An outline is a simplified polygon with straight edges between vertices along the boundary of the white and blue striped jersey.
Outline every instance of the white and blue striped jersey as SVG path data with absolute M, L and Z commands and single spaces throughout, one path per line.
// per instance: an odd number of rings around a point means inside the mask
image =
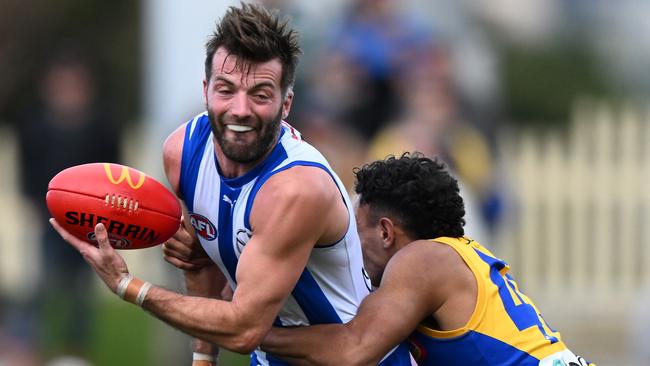
M 234 178 L 225 178 L 221 176 L 214 149 L 213 136 L 207 113 L 203 112 L 187 123 L 182 153 L 180 183 L 179 190 L 190 214 L 190 220 L 205 251 L 220 268 L 233 288 L 237 286 L 235 275 L 238 259 L 254 233 L 250 224 L 250 215 L 254 200 L 261 187 L 272 175 L 295 166 L 311 166 L 325 170 L 337 185 L 348 210 L 350 224 L 344 238 L 326 247 L 316 247 L 312 250 L 308 262 L 297 283 L 275 321 L 274 326 L 292 326 L 347 322 L 353 318 L 361 301 L 369 292 L 369 286 L 364 275 L 362 255 L 352 205 L 344 187 L 323 156 L 313 147 L 301 139 L 299 132 L 283 121 L 280 139 L 268 157 L 245 175 Z M 410 365 L 408 349 L 404 343 L 383 360 L 382 365 Z M 281 361 L 258 349 L 251 356 L 251 365 L 286 365 Z

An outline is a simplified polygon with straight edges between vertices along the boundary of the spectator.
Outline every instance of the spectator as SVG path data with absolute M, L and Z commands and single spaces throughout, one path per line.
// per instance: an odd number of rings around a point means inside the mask
M 493 179 L 494 163 L 488 141 L 482 133 L 464 118 L 453 88 L 451 69 L 446 49 L 438 44 L 430 44 L 428 50 L 412 54 L 413 58 L 407 63 L 411 66 L 396 80 L 401 100 L 400 114 L 395 120 L 379 131 L 370 144 L 369 153 L 369 160 L 382 159 L 391 154 L 398 156 L 407 151 L 419 151 L 428 156 L 439 156 L 444 159 L 461 181 L 462 193 L 466 203 L 469 222 L 474 224 L 466 229 L 475 238 L 486 238 L 490 224 L 498 212 L 493 212 L 495 203 L 501 200 L 499 193 L 493 190 Z
M 431 32 L 414 18 L 399 11 L 399 4 L 391 0 L 357 0 L 352 3 L 340 26 L 334 30 L 333 35 L 329 42 L 328 52 L 339 53 L 345 57 L 345 61 L 354 67 L 356 71 L 355 85 L 358 91 L 352 100 L 348 100 L 349 105 L 345 120 L 367 140 L 371 139 L 395 113 L 398 100 L 392 78 L 411 67 L 405 61 L 413 53 L 417 53 L 419 49 L 427 44 L 431 38 Z
M 111 118 L 110 109 L 99 92 L 91 66 L 77 50 L 62 50 L 47 60 L 42 76 L 38 78 L 39 100 L 20 114 L 17 121 L 19 146 L 19 163 L 23 193 L 28 202 L 36 209 L 39 218 L 38 223 L 46 223 L 50 216 L 45 205 L 45 197 L 49 180 L 58 172 L 68 167 L 84 163 L 119 161 L 120 124 Z M 51 227 L 44 227 L 40 244 L 43 261 L 38 289 L 20 318 L 23 329 L 19 331 L 33 346 L 43 351 L 83 356 L 88 347 L 89 327 L 92 322 L 90 287 L 92 278 L 91 272 L 81 257 L 61 239 Z M 60 330 L 54 328 L 53 318 L 56 311 L 56 324 L 63 324 Z M 51 344 L 55 339 L 59 344 Z

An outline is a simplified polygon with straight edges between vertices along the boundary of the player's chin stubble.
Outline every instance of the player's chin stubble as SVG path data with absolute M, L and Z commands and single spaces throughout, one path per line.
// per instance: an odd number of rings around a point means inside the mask
M 279 134 L 282 115 L 282 106 L 276 115 L 269 121 L 263 122 L 259 119 L 255 117 L 251 117 L 257 120 L 256 126 L 261 126 L 258 137 L 253 143 L 248 146 L 244 147 L 229 142 L 225 136 L 225 114 L 219 115 L 216 119 L 212 111 L 208 110 L 208 115 L 212 130 L 221 149 L 227 158 L 238 163 L 249 163 L 254 162 L 262 158 L 267 152 L 273 148 L 276 138 Z

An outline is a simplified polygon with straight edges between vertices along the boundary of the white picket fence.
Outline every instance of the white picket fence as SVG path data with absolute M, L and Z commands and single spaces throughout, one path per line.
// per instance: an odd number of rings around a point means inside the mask
M 528 289 L 547 298 L 562 296 L 577 299 L 600 301 L 629 298 L 638 290 L 650 285 L 650 189 L 645 185 L 650 179 L 650 108 L 639 103 L 616 105 L 590 100 L 584 100 L 576 103 L 568 130 L 539 133 L 530 130 L 505 133 L 500 142 L 502 160 L 510 187 L 512 207 L 511 214 L 498 235 L 499 251 L 511 263 L 517 279 Z

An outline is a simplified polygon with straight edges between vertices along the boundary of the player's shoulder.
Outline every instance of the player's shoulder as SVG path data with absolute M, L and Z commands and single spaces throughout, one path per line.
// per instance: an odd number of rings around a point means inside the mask
M 183 148 L 183 144 L 186 131 L 187 122 L 175 129 L 165 140 L 163 144 L 163 162 L 165 173 L 170 184 L 176 193 L 178 191 L 180 177 L 181 161 Z
M 387 291 L 407 291 L 416 292 L 420 298 L 425 299 L 431 298 L 432 294 L 437 293 L 441 283 L 442 274 L 436 261 L 439 254 L 437 250 L 430 248 L 425 240 L 416 240 L 399 249 L 389 260 L 385 268 L 381 281 L 380 289 Z
M 340 199 L 340 193 L 333 179 L 324 170 L 309 166 L 294 166 L 288 169 L 273 174 L 268 180 L 264 182 L 257 194 L 252 208 L 251 215 L 257 217 L 264 217 L 271 212 L 275 211 L 294 212 L 303 212 L 306 216 L 310 212 L 321 212 L 324 216 Z
M 422 276 L 434 281 L 447 277 L 447 273 L 467 269 L 466 265 L 464 261 L 454 248 L 443 243 L 436 242 L 431 240 L 417 240 L 410 243 L 398 251 L 390 260 L 386 269 L 388 271 L 402 272 L 407 273 L 412 276 Z
M 283 170 L 272 175 L 264 184 L 260 192 L 278 198 L 310 199 L 325 198 L 329 197 L 334 192 L 338 192 L 335 182 L 327 171 L 318 167 L 310 166 L 297 165 L 287 169 Z
M 184 143 L 186 139 L 186 134 L 190 133 L 188 137 L 198 136 L 199 139 L 205 135 L 205 133 L 211 131 L 211 127 L 207 116 L 207 112 L 201 112 L 188 121 L 182 124 L 169 134 L 163 144 L 163 150 L 167 158 L 167 154 L 171 154 L 172 157 L 178 154 L 182 153 Z
M 183 143 L 186 131 L 186 127 L 189 122 L 185 122 L 168 135 L 163 144 L 163 150 L 165 158 L 173 156 L 178 153 L 182 152 Z

